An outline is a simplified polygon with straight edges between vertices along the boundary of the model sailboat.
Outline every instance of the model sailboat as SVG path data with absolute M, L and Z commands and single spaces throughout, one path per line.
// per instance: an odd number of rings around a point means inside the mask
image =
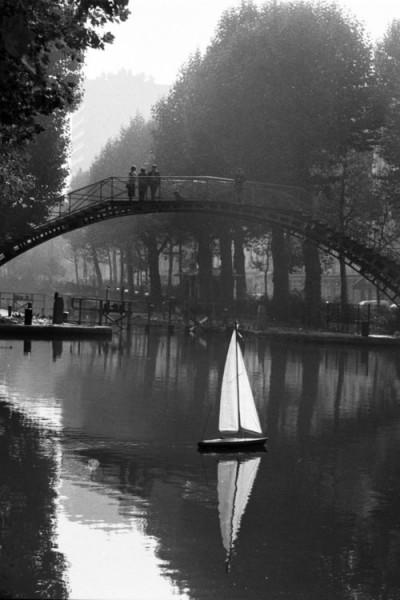
M 226 567 L 229 572 L 235 543 L 239 532 L 241 521 L 245 511 L 252 490 L 259 466 L 261 456 L 249 458 L 238 458 L 224 459 L 218 462 L 218 495 L 220 524 L 222 540 L 226 553 Z
M 221 389 L 219 421 L 219 428 L 220 438 L 199 441 L 198 445 L 199 449 L 215 451 L 243 450 L 262 447 L 268 438 L 263 435 L 244 361 L 238 337 L 237 322 L 235 324 L 226 358 Z

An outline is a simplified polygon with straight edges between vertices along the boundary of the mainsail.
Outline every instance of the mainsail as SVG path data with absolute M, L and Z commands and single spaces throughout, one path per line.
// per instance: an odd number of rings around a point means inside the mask
M 221 390 L 219 425 L 220 434 L 227 435 L 237 434 L 241 430 L 251 433 L 258 434 L 262 433 L 261 427 L 243 358 L 242 352 L 237 337 L 236 328 L 233 332 L 228 350 L 223 376 Z

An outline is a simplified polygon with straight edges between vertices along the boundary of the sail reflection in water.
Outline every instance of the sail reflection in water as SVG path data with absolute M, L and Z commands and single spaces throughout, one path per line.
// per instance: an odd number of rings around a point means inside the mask
M 251 493 L 258 472 L 261 456 L 252 456 L 251 458 L 243 457 L 224 459 L 218 461 L 218 490 L 219 512 L 221 532 L 223 544 L 226 551 L 226 567 L 229 572 L 235 544 L 238 535 L 242 518 L 249 500 Z
M 125 600 L 208 600 L 299 599 L 315 600 L 400 599 L 400 515 L 400 386 L 399 349 L 290 344 L 247 336 L 246 366 L 263 432 L 269 435 L 270 453 L 198 454 L 199 431 L 210 413 L 213 436 L 217 436 L 218 411 L 210 412 L 210 399 L 218 398 L 221 373 L 225 363 L 226 335 L 210 335 L 203 342 L 182 333 L 167 337 L 158 330 L 148 334 L 138 327 L 107 344 L 83 341 L 64 343 L 62 354 L 45 341 L 34 341 L 27 355 L 22 341 L 14 340 L 0 351 L 0 598 L 49 598 Z M 212 481 L 200 467 L 199 463 L 212 469 Z

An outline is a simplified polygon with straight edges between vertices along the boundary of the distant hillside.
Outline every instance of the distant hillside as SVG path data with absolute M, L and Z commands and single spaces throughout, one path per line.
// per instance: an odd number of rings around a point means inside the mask
M 126 125 L 138 112 L 147 119 L 151 116 L 151 107 L 161 97 L 167 94 L 169 90 L 169 86 L 154 83 L 153 78 L 147 78 L 144 74 L 134 75 L 124 69 L 116 74 L 108 73 L 94 79 L 87 79 L 84 84 L 84 97 L 79 109 L 71 117 L 71 135 L 72 141 L 71 168 L 73 176 L 80 169 L 84 170 L 88 169 L 93 160 L 107 140 L 118 135 L 121 126 Z

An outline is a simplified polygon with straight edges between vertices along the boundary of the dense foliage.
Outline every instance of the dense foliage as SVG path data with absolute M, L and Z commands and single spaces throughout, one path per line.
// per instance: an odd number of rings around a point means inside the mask
M 237 166 L 243 168 L 247 179 L 302 187 L 328 220 L 347 233 L 369 237 L 379 249 L 398 236 L 398 207 L 400 176 L 400 132 L 399 107 L 400 26 L 395 21 L 374 49 L 361 24 L 333 2 L 271 2 L 258 6 L 248 1 L 224 13 L 206 53 L 190 56 L 168 95 L 154 106 L 152 122 L 146 123 L 139 115 L 100 151 L 88 173 L 79 175 L 71 187 L 80 187 L 111 175 L 127 174 L 131 164 L 148 167 L 156 160 L 163 175 L 209 175 L 232 177 Z M 74 251 L 92 263 L 100 288 L 103 284 L 99 262 L 109 263 L 109 281 L 126 281 L 130 290 L 135 289 L 134 274 L 140 272 L 146 261 L 154 300 L 162 296 L 157 263 L 162 253 L 172 253 L 190 240 L 193 251 L 187 261 L 197 263 L 201 299 L 207 302 L 219 300 L 228 306 L 236 287 L 236 297 L 243 300 L 246 295 L 243 247 L 253 248 L 257 257 L 262 246 L 272 253 L 275 308 L 284 315 L 289 297 L 288 273 L 293 266 L 306 266 L 304 299 L 311 316 L 321 303 L 321 254 L 312 244 L 296 245 L 283 230 L 261 231 L 256 226 L 234 221 L 152 216 L 97 226 L 72 235 Z M 37 40 L 18 60 L 21 90 L 43 72 L 48 83 L 33 94 L 27 115 L 23 110 L 17 129 L 25 140 L 24 149 L 30 151 L 29 165 L 37 173 L 43 165 L 38 147 L 26 144 L 40 125 L 37 114 L 59 115 L 60 131 L 66 108 L 78 98 L 79 62 L 86 46 L 100 47 L 109 40 L 94 33 L 96 25 L 126 16 L 125 2 L 67 2 L 49 10 L 44 21 L 49 31 L 49 41 L 35 58 L 33 51 L 41 39 L 35 29 Z M 65 10 L 60 23 L 67 24 L 73 10 L 78 16 L 78 30 L 67 34 L 58 46 L 53 17 L 62 6 Z M 219 290 L 216 295 L 212 258 L 217 254 L 220 260 Z M 36 182 L 26 176 L 23 180 L 15 169 L 14 192 L 22 180 L 25 192 Z M 56 183 L 46 184 L 44 171 L 40 176 L 43 198 Z M 342 302 L 347 300 L 345 269 L 342 264 Z M 53 60 L 55 81 L 42 68 Z M 31 9 L 31 16 L 48 6 L 44 0 Z M 24 193 L 23 209 L 28 210 L 30 194 Z M 39 216 L 36 198 L 32 205 L 33 218 Z M 29 112 L 37 96 L 41 109 Z M 8 205 L 16 216 L 19 206 L 17 201 Z M 89 25 L 84 33 L 79 28 L 86 21 Z M 9 13 L 14 3 L 5 2 Z M 3 162 L 12 161 L 12 151 Z M 61 140 L 55 134 L 52 144 Z
M 14 234 L 25 230 L 31 224 L 42 220 L 48 206 L 59 192 L 64 182 L 68 145 L 66 134 L 67 113 L 79 100 L 80 69 L 86 48 L 103 48 L 105 44 L 112 41 L 112 36 L 106 32 L 97 32 L 108 23 L 126 19 L 128 15 L 127 0 L 70 0 L 25 2 L 12 0 L 1 0 L 0 41 L 0 74 L 2 82 L 2 93 L 0 99 L 0 208 L 2 212 L 0 236 L 12 238 Z M 43 169 L 43 164 L 47 164 L 46 176 Z
M 386 109 L 386 98 L 379 86 L 372 47 L 361 25 L 333 3 L 291 2 L 270 2 L 260 7 L 247 3 L 226 12 L 222 17 L 214 38 L 204 56 L 196 55 L 186 65 L 168 97 L 159 103 L 155 110 L 157 155 L 173 172 L 180 165 L 185 172 L 230 176 L 236 167 L 243 167 L 248 179 L 294 185 L 304 188 L 326 208 L 334 222 L 356 229 L 358 216 L 377 218 L 372 178 L 372 168 Z M 277 308 L 285 312 L 289 289 L 287 275 L 290 262 L 285 249 L 288 243 L 282 231 L 274 230 L 271 248 L 274 262 L 274 294 Z M 305 300 L 310 309 L 320 305 L 320 259 L 317 249 L 307 244 L 302 255 L 306 269 Z

